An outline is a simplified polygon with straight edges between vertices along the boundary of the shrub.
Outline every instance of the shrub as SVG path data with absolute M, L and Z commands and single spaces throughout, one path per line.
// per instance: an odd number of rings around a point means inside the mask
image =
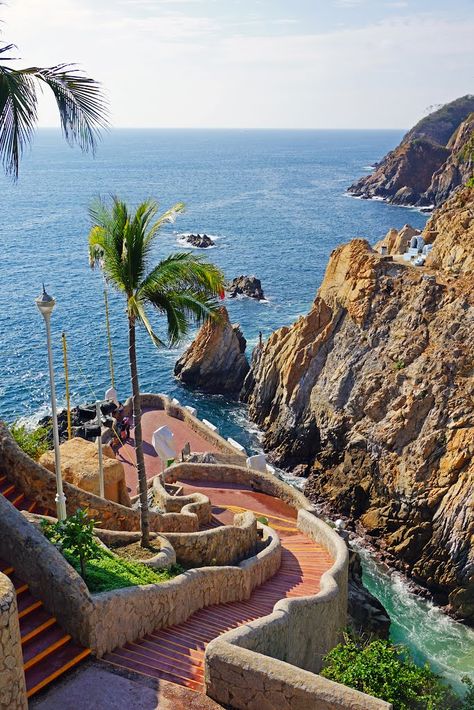
M 324 667 L 320 674 L 329 679 L 392 703 L 394 710 L 467 710 L 472 707 L 470 693 L 474 692 L 471 683 L 467 682 L 468 690 L 464 701 L 458 698 L 451 689 L 444 685 L 436 674 L 427 665 L 420 667 L 415 664 L 406 649 L 395 646 L 386 640 L 376 640 L 369 642 L 345 635 L 344 641 L 329 652 L 324 660 Z
M 11 434 L 18 445 L 31 459 L 38 460 L 42 454 L 49 450 L 50 444 L 48 439 L 49 431 L 47 427 L 38 427 L 33 430 L 28 430 L 24 425 L 14 422 L 9 428 Z
M 71 555 L 79 560 L 80 571 L 82 578 L 86 578 L 85 562 L 98 556 L 99 547 L 95 541 L 93 530 L 96 522 L 88 516 L 87 510 L 78 509 L 75 514 L 71 515 L 64 520 L 53 523 L 42 520 L 42 527 L 45 534 L 59 549 L 67 551 Z

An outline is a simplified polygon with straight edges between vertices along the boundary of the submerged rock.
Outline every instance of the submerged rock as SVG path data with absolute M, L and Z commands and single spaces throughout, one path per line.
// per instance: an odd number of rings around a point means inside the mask
M 264 300 L 265 298 L 260 279 L 259 279 L 254 276 L 246 276 L 242 275 L 235 278 L 230 282 L 226 284 L 226 291 L 229 298 L 234 298 L 240 295 L 244 295 L 257 300 Z
M 249 365 L 245 355 L 246 342 L 238 324 L 231 325 L 226 307 L 220 307 L 220 318 L 213 320 L 208 320 L 199 331 L 194 341 L 178 360 L 175 365 L 174 373 L 179 380 L 189 386 L 208 393 L 231 394 L 237 394 L 240 390 L 249 369 Z
M 278 329 L 257 351 L 243 391 L 251 417 L 264 432 L 264 446 L 277 465 L 290 469 L 302 464 L 311 468 L 304 492 L 316 502 L 325 501 L 333 511 L 361 522 L 377 546 L 393 556 L 396 565 L 460 617 L 474 623 L 474 511 L 471 504 L 474 487 L 474 381 L 474 189 L 465 187 L 432 215 L 422 235 L 426 242 L 434 244 L 425 268 L 419 270 L 381 257 L 359 238 L 332 251 L 323 282 L 310 311 L 291 326 Z

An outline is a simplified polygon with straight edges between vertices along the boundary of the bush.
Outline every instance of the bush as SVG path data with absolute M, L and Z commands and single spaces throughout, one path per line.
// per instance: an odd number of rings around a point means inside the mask
M 42 454 L 49 450 L 50 444 L 48 439 L 49 431 L 47 427 L 38 427 L 30 432 L 24 425 L 14 422 L 9 428 L 11 434 L 18 445 L 31 459 L 38 460 Z
M 395 646 L 386 640 L 376 640 L 368 642 L 345 635 L 344 641 L 329 652 L 324 660 L 324 667 L 320 674 L 329 679 L 392 703 L 394 710 L 467 710 L 472 707 L 472 685 L 466 680 L 468 691 L 464 700 L 459 699 L 452 690 L 443 684 L 440 679 L 427 665 L 420 667 L 415 664 L 406 649 Z
M 79 560 L 80 570 L 81 575 L 85 580 L 85 562 L 97 556 L 99 547 L 95 541 L 93 530 L 95 526 L 95 521 L 88 517 L 87 510 L 78 509 L 75 514 L 71 515 L 64 520 L 53 523 L 42 520 L 42 527 L 45 534 L 50 540 L 62 550 L 67 550 L 71 555 Z

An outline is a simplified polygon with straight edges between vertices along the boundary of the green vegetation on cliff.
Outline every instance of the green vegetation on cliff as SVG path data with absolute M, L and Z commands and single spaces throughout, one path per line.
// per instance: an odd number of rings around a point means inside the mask
M 415 664 L 406 649 L 398 647 L 385 640 L 376 640 L 369 642 L 346 635 L 343 642 L 330 651 L 324 659 L 325 665 L 320 675 L 391 703 L 394 710 L 471 710 L 474 705 L 474 686 L 466 679 L 467 692 L 464 699 L 460 699 L 450 688 L 444 685 L 428 665 L 420 667 Z
M 38 460 L 42 454 L 46 452 L 50 447 L 48 436 L 50 431 L 45 427 L 38 427 L 33 430 L 28 430 L 24 425 L 14 422 L 9 428 L 11 434 L 18 445 L 27 455 L 34 460 Z
M 426 139 L 444 146 L 448 144 L 453 134 L 470 113 L 474 111 L 474 95 L 468 94 L 442 106 L 421 119 L 414 127 L 407 132 L 402 141 L 404 143 L 416 139 Z

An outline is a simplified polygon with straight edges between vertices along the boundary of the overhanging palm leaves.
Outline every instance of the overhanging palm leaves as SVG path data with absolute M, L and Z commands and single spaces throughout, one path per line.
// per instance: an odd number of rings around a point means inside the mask
M 143 450 L 140 397 L 136 353 L 135 324 L 139 323 L 145 328 L 155 345 L 160 346 L 165 344 L 154 331 L 146 310 L 153 308 L 166 318 L 168 342 L 176 345 L 187 333 L 190 322 L 200 322 L 209 317 L 217 317 L 217 297 L 223 294 L 224 276 L 218 268 L 188 253 L 175 253 L 162 260 L 150 270 L 151 251 L 160 227 L 175 220 L 176 216 L 185 209 L 183 203 L 178 203 L 160 216 L 156 202 L 144 201 L 132 214 L 124 202 L 114 196 L 111 206 L 99 200 L 91 206 L 90 214 L 93 225 L 89 237 L 89 254 L 91 266 L 101 266 L 108 282 L 126 296 L 129 331 L 129 352 L 135 426 L 135 443 L 140 499 L 142 546 L 148 545 L 149 537 L 147 482 Z
M 12 43 L 0 48 L 0 152 L 5 171 L 14 178 L 18 177 L 20 159 L 25 148 L 31 141 L 37 119 L 38 90 L 47 85 L 52 92 L 58 107 L 63 134 L 70 145 L 77 143 L 83 151 L 95 151 L 101 129 L 108 125 L 108 109 L 99 83 L 86 76 L 71 64 L 59 64 L 48 68 L 32 67 L 21 69 L 12 68 L 4 63 L 16 59 L 11 56 L 4 56 L 16 48 Z

